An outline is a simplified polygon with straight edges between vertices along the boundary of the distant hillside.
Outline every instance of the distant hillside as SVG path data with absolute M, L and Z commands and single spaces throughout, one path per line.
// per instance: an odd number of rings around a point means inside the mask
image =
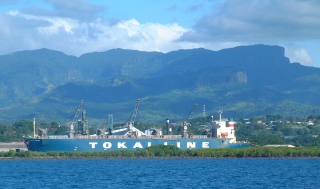
M 278 46 L 254 45 L 214 51 L 203 49 L 181 50 L 167 53 L 151 52 L 144 52 L 131 50 L 115 49 L 104 52 L 87 53 L 79 57 L 65 55 L 64 53 L 47 49 L 43 49 L 31 51 L 23 51 L 0 56 L 0 64 L 2 68 L 0 72 L 0 122 L 9 123 L 22 119 L 31 119 L 35 117 L 42 122 L 58 121 L 62 123 L 73 116 L 80 100 L 85 100 L 83 108 L 87 110 L 87 117 L 90 123 L 105 123 L 108 114 L 113 114 L 116 122 L 124 122 L 130 116 L 137 98 L 141 99 L 137 119 L 151 122 L 162 121 L 166 118 L 179 120 L 187 116 L 195 103 L 200 104 L 196 115 L 202 115 L 202 106 L 206 105 L 207 114 L 216 114 L 216 110 L 223 108 L 225 116 L 246 117 L 255 115 L 278 114 L 304 117 L 305 115 L 320 114 L 320 101 L 318 97 L 320 92 L 320 69 L 316 68 L 303 66 L 298 63 L 290 63 L 289 59 L 284 56 L 284 48 Z

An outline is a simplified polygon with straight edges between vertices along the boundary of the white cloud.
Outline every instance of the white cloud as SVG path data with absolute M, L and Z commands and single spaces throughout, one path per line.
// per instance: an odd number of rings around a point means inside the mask
M 91 23 L 91 28 L 97 30 L 94 34 L 97 40 L 101 42 L 97 47 L 99 51 L 112 48 L 118 48 L 133 49 L 145 51 L 157 51 L 166 52 L 180 48 L 181 48 L 180 44 L 175 42 L 183 33 L 187 31 L 186 29 L 174 23 L 175 24 L 161 25 L 163 24 L 152 23 L 140 24 L 137 20 L 131 19 L 132 20 L 123 21 L 111 26 L 105 23 L 99 22 L 95 23 Z M 96 40 L 90 40 L 90 43 L 96 43 Z
M 194 43 L 184 42 L 175 42 L 188 30 L 175 23 L 165 25 L 157 23 L 150 23 L 140 24 L 137 20 L 133 19 L 119 22 L 116 24 L 111 25 L 107 22 L 99 19 L 89 22 L 81 22 L 75 19 L 59 17 L 51 17 L 25 14 L 18 11 L 10 11 L 7 16 L 11 19 L 11 24 L 3 27 L 15 32 L 6 32 L 15 37 L 8 38 L 8 34 L 0 36 L 0 40 L 10 40 L 10 45 L 14 46 L 19 44 L 19 50 L 27 50 L 37 48 L 47 48 L 62 51 L 68 54 L 76 55 L 80 55 L 87 52 L 99 51 L 103 51 L 115 48 L 135 49 L 145 51 L 157 51 L 166 52 L 182 48 L 194 47 Z M 14 26 L 22 23 L 26 24 L 26 28 L 22 30 L 15 30 Z M 7 50 L 13 49 L 13 48 L 0 49 L 0 54 L 11 53 Z
M 298 62 L 302 64 L 302 65 L 309 66 L 313 66 L 313 61 L 312 59 L 306 50 L 302 48 L 292 48 L 288 47 L 290 48 L 285 48 L 285 56 L 287 56 L 290 60 L 290 62 Z
M 42 8 L 39 8 L 44 6 L 39 5 L 35 5 L 38 7 L 33 7 L 30 5 L 29 8 L 25 8 L 21 10 L 22 13 L 32 15 L 42 16 L 55 17 L 59 17 L 70 18 L 80 20 L 90 20 L 95 19 L 98 14 L 105 11 L 107 7 L 92 4 L 87 0 L 67 0 L 69 1 L 63 0 L 40 0 L 40 2 L 45 4 L 46 5 L 50 6 L 50 10 Z M 32 4 L 30 2 L 26 2 L 26 4 Z
M 78 27 L 78 21 L 77 21 L 73 19 L 56 17 L 39 16 L 35 16 L 21 13 L 17 11 L 11 11 L 7 13 L 9 14 L 9 15 L 17 17 L 21 17 L 27 20 L 39 20 L 48 22 L 51 25 L 47 26 L 38 26 L 37 29 L 39 32 L 40 33 L 46 35 L 52 34 L 56 34 L 61 28 L 66 32 L 71 34 L 73 29 Z
M 286 47 L 286 55 L 294 62 L 299 62 L 305 65 L 312 65 L 313 62 L 307 49 L 297 45 L 296 41 L 320 39 L 320 3 L 310 0 L 301 1 L 297 0 L 278 1 L 274 0 L 249 0 L 245 1 L 231 0 L 220 1 L 220 3 L 215 3 L 211 13 L 200 18 L 192 28 L 185 28 L 174 22 L 170 24 L 150 23 L 140 23 L 137 19 L 124 20 L 112 19 L 108 21 L 101 18 L 97 18 L 97 14 L 105 10 L 103 6 L 90 5 L 87 0 L 80 0 L 78 6 L 74 2 L 66 3 L 62 0 L 47 0 L 52 6 L 53 10 L 48 10 L 33 8 L 25 9 L 18 11 L 11 11 L 6 14 L 0 14 L 0 42 L 7 45 L 0 46 L 0 54 L 5 54 L 21 50 L 28 50 L 46 48 L 62 51 L 67 54 L 79 56 L 84 53 L 96 51 L 104 51 L 116 48 L 132 49 L 144 51 L 154 51 L 167 52 L 180 49 L 200 48 L 201 47 L 213 50 L 217 50 L 242 45 L 261 44 L 280 45 Z M 202 6 L 194 6 L 192 10 L 198 10 Z
M 178 40 L 182 41 L 207 44 L 206 48 L 213 46 L 224 46 L 220 44 L 228 44 L 231 48 L 233 44 L 245 45 L 258 44 L 264 44 L 285 46 L 287 56 L 294 62 L 299 62 L 304 65 L 312 65 L 313 61 L 310 55 L 311 50 L 298 45 L 304 43 L 316 43 L 320 37 L 320 1 L 308 0 L 288 0 L 284 1 L 274 0 L 248 0 L 244 1 L 234 0 L 225 0 L 218 3 L 213 6 L 211 12 L 198 19 L 194 26 Z M 319 55 L 312 50 L 315 61 Z
M 280 41 L 293 40 L 319 39 L 320 35 L 319 31 L 320 29 L 320 4 L 318 1 L 306 0 L 288 0 L 284 1 L 272 0 L 249 0 L 245 1 L 233 0 L 225 0 L 217 6 L 214 6 L 211 13 L 199 19 L 190 32 L 185 34 L 182 38 L 182 40 L 193 41 L 205 41 L 203 40 L 220 41 L 257 42 L 276 43 Z

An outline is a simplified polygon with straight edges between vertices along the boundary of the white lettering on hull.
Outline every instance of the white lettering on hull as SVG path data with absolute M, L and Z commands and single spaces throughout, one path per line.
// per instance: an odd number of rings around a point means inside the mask
M 110 149 L 112 147 L 112 143 L 110 142 L 104 142 L 103 144 L 103 148 L 108 149 Z
M 91 147 L 94 148 L 95 148 L 95 146 L 99 143 L 95 142 L 89 142 L 90 145 L 91 143 Z
M 194 142 L 187 142 L 187 148 L 195 148 L 196 147 L 196 143 Z
M 132 147 L 135 148 L 143 148 L 141 143 L 140 142 L 136 142 L 134 146 Z
M 202 148 L 209 148 L 209 142 L 202 142 Z
M 115 144 L 118 149 L 124 148 L 122 149 L 124 149 L 128 148 L 126 142 L 117 142 L 117 144 L 110 142 L 105 142 L 101 144 L 104 149 L 111 149 Z M 191 149 L 195 149 L 197 145 L 197 143 L 195 142 L 187 142 L 185 147 L 184 145 L 183 148 Z M 135 142 L 133 146 L 130 146 L 129 145 L 129 150 L 131 147 L 134 149 L 138 148 L 143 149 L 145 146 L 143 146 L 141 142 Z M 201 142 L 201 148 L 210 148 L 209 144 L 211 143 L 209 142 Z M 89 142 L 89 145 L 91 145 L 91 148 L 94 149 L 99 145 L 98 142 Z M 181 148 L 181 142 L 176 142 L 176 146 L 179 148 Z M 152 146 L 152 142 L 147 142 L 147 146 L 148 147 Z M 162 144 L 167 145 L 168 145 L 168 142 L 165 142 Z M 199 145 L 198 147 L 200 147 Z
M 118 146 L 116 147 L 121 148 L 127 148 L 125 145 L 126 142 L 118 142 Z

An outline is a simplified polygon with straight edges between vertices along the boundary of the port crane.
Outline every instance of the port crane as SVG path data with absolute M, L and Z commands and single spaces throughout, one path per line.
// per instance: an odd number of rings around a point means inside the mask
M 189 115 L 188 119 L 184 120 L 183 120 L 182 124 L 183 130 L 183 137 L 187 138 L 188 136 L 187 129 L 190 124 L 194 114 L 198 106 L 198 104 L 195 104 L 192 110 L 191 111 L 190 115 Z
M 110 132 L 108 133 L 111 135 L 117 135 L 117 133 L 121 132 L 121 133 L 125 132 L 124 136 L 125 135 L 131 138 L 136 138 L 140 136 L 145 136 L 146 134 L 134 127 L 134 124 L 138 109 L 138 108 L 140 101 L 141 100 L 137 99 L 136 102 L 134 109 L 131 115 L 127 121 L 125 122 L 124 126 Z
M 134 125 L 134 124 L 136 117 L 138 109 L 138 108 L 140 101 L 141 100 L 137 99 L 136 102 L 134 109 L 131 116 L 128 120 L 127 122 L 127 126 L 129 129 L 130 131 Z
M 74 131 L 74 124 L 77 120 L 82 108 L 82 106 L 84 102 L 84 100 L 81 100 L 79 105 L 73 118 L 70 122 L 69 120 L 69 124 L 70 138 L 73 137 Z
M 88 134 L 88 130 L 86 126 L 86 123 L 87 121 L 85 117 L 86 115 L 86 110 L 82 110 L 81 119 L 78 120 L 78 133 L 83 134 L 81 135 L 86 135 Z
M 108 114 L 108 118 L 107 127 L 112 130 L 113 130 L 113 114 Z

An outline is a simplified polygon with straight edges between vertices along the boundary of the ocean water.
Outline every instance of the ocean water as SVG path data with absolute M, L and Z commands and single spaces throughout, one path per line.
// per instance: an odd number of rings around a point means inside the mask
M 228 189 L 257 188 L 270 188 L 307 189 L 320 188 L 320 158 L 222 158 L 215 158 L 203 159 L 196 158 L 192 159 L 117 159 L 95 160 L 8 160 L 0 161 L 0 188 L 67 188 L 176 188 L 224 188 Z

